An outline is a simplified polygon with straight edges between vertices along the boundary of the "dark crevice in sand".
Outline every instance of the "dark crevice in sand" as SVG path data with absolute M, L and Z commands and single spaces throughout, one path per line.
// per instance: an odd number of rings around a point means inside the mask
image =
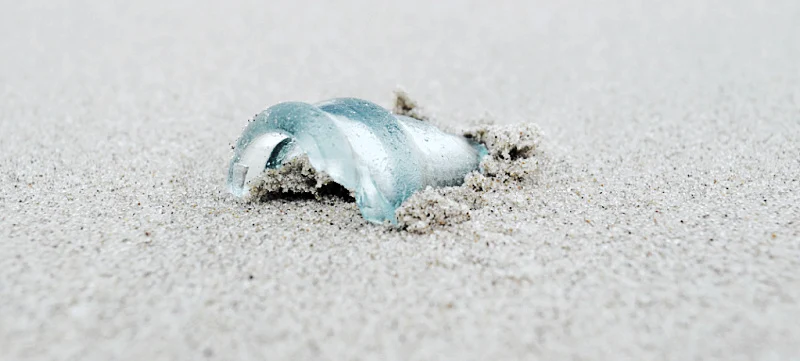
M 267 201 L 279 199 L 291 200 L 304 199 L 316 199 L 331 198 L 346 202 L 356 202 L 352 192 L 332 180 L 326 173 L 316 171 L 310 163 L 306 154 L 295 158 L 282 165 L 280 168 L 267 170 L 255 180 L 250 191 L 250 201 Z
M 260 202 L 265 202 L 277 200 L 295 201 L 300 200 L 307 200 L 314 199 L 318 200 L 329 199 L 339 202 L 354 203 L 355 199 L 349 190 L 335 182 L 331 182 L 320 187 L 314 193 L 293 191 L 283 191 L 261 192 L 261 196 L 256 200 Z

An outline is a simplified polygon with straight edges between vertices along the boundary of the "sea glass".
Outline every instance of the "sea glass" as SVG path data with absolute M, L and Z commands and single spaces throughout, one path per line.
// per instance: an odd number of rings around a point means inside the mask
M 291 102 L 277 104 L 259 113 L 245 128 L 236 145 L 229 169 L 227 183 L 230 192 L 237 197 L 246 197 L 253 183 L 265 170 L 280 167 L 293 158 L 305 154 L 316 171 L 326 173 L 332 180 L 354 193 L 356 202 L 364 219 L 379 223 L 387 221 L 396 223 L 395 210 L 415 192 L 428 186 L 439 187 L 460 185 L 468 173 L 478 169 L 481 158 L 488 153 L 484 146 L 462 136 L 443 132 L 430 123 L 405 116 L 393 114 L 372 102 L 353 98 L 339 98 L 314 104 Z

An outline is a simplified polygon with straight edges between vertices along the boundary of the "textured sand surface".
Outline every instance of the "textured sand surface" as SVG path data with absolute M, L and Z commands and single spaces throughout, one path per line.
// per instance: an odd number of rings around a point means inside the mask
M 603 1 L 393 2 L 359 1 L 271 4 L 260 1 L 205 2 L 141 1 L 2 2 L 0 24 L 0 360 L 54 359 L 79 360 L 411 359 L 800 360 L 800 1 Z M 363 222 L 354 203 L 306 200 L 246 204 L 233 199 L 223 191 L 230 147 L 250 116 L 277 101 L 356 96 L 392 107 L 392 90 L 400 84 L 441 122 L 457 125 L 492 119 L 499 124 L 533 122 L 543 131 L 542 150 L 548 166 L 515 191 L 497 190 L 463 223 L 419 235 Z

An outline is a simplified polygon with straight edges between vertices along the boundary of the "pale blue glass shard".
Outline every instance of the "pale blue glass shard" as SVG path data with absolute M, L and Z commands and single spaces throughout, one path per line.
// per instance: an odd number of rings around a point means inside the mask
M 467 173 L 478 169 L 480 161 L 487 153 L 485 146 L 463 137 L 443 132 L 431 124 L 405 116 L 395 115 L 375 104 L 361 99 L 341 98 L 314 104 L 295 102 L 280 103 L 261 112 L 247 125 L 238 141 L 230 164 L 227 183 L 231 193 L 239 197 L 249 194 L 251 182 L 268 169 L 277 168 L 290 159 L 305 153 L 314 169 L 329 174 L 331 179 L 354 193 L 356 201 L 364 218 L 374 222 L 389 221 L 396 224 L 395 209 L 415 192 L 428 186 L 438 187 L 460 185 Z

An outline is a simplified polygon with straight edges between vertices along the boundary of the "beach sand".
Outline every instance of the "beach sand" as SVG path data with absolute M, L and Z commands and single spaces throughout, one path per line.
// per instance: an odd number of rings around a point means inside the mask
M 148 1 L 6 2 L 0 17 L 0 360 L 246 360 L 253 359 L 370 360 L 561 360 L 800 360 L 800 2 L 790 0 L 762 2 L 691 1 L 657 2 L 612 1 L 386 2 L 365 1 L 266 3 L 261 1 L 204 2 Z M 233 144 L 249 118 L 269 105 L 290 100 L 313 102 L 336 97 L 359 97 L 392 108 L 392 91 L 400 85 L 441 125 L 457 128 L 492 122 L 499 125 L 532 124 L 540 130 L 535 170 L 520 181 L 492 188 L 457 222 L 413 232 L 365 222 L 354 203 L 333 199 L 284 199 L 249 204 L 226 194 L 225 178 Z M 446 194 L 430 207 L 448 207 Z

